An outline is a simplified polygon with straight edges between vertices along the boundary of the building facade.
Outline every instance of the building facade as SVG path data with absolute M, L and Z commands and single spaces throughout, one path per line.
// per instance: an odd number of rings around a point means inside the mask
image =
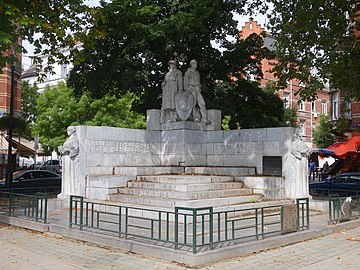
M 28 69 L 23 72 L 21 77 L 23 81 L 28 81 L 32 86 L 35 82 L 38 88 L 38 92 L 41 93 L 44 91 L 47 86 L 56 86 L 61 82 L 65 82 L 68 76 L 69 71 L 72 69 L 73 65 L 71 62 L 62 64 L 56 62 L 50 66 L 52 66 L 52 72 L 46 72 L 41 80 L 39 80 L 41 77 L 39 73 L 35 64 L 32 64 Z M 48 62 L 48 55 L 42 55 L 40 60 L 43 67 L 47 66 Z M 70 53 L 69 49 L 62 49 L 62 53 L 66 56 Z M 81 50 L 83 45 L 80 43 L 75 46 L 75 48 Z
M 286 88 L 278 91 L 277 92 L 281 99 L 283 100 L 285 108 L 294 108 L 296 111 L 299 126 L 301 129 L 303 141 L 310 147 L 316 147 L 313 143 L 313 131 L 319 123 L 321 114 L 329 115 L 331 111 L 330 96 L 330 91 L 328 86 L 324 85 L 324 89 L 316 91 L 317 97 L 315 101 L 311 102 L 303 100 L 297 95 L 294 94 L 301 88 L 300 82 L 294 79 L 289 81 Z M 253 33 L 260 35 L 266 32 L 264 39 L 264 46 L 271 50 L 275 50 L 276 39 L 269 34 L 268 34 L 262 26 L 252 19 L 250 19 L 242 28 L 239 34 L 241 39 L 245 39 Z M 274 84 L 277 80 L 273 72 L 271 71 L 276 63 L 276 60 L 263 59 L 261 63 L 262 67 L 263 78 L 261 78 L 260 83 L 261 87 L 265 87 L 269 85 Z
M 0 75 L 0 117 L 5 113 L 10 113 L 10 108 L 11 84 L 12 70 L 11 65 L 7 64 L 2 68 L 2 72 Z M 20 80 L 21 72 L 21 55 L 20 53 L 16 55 L 18 61 L 15 65 L 14 78 L 14 113 L 18 115 L 21 111 L 21 78 Z

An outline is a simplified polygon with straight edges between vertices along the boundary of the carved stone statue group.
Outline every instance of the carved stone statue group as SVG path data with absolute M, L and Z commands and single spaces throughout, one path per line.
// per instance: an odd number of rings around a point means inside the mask
M 204 100 L 201 94 L 200 74 L 197 68 L 197 60 L 190 60 L 190 67 L 185 73 L 184 79 L 181 71 L 176 68 L 176 60 L 169 60 L 169 70 L 165 75 L 164 81 L 161 84 L 163 92 L 162 98 L 161 119 L 161 123 L 168 123 L 187 120 L 197 122 L 202 122 L 209 125 L 210 121 L 207 118 L 207 113 Z

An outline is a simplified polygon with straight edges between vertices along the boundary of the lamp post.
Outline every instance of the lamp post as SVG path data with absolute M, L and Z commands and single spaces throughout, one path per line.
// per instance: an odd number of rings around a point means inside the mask
M 11 121 L 8 130 L 8 149 L 7 168 L 5 186 L 9 188 L 12 183 L 13 179 L 12 148 L 13 128 L 12 123 L 12 119 L 14 115 L 14 92 L 15 82 L 14 78 L 15 74 L 15 59 L 14 59 L 16 56 L 15 47 L 12 48 L 11 78 L 11 82 L 10 101 L 10 105 L 9 112 Z

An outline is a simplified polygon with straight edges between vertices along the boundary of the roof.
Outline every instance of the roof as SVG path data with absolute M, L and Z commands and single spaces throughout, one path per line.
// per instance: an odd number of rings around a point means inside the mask
M 265 47 L 271 51 L 275 51 L 276 49 L 276 41 L 275 37 L 274 37 L 271 35 L 267 33 L 266 33 L 264 41 L 264 47 Z
M 8 149 L 9 145 L 7 140 L 6 139 L 4 135 L 0 135 L 0 154 L 5 155 L 3 154 L 8 154 Z M 12 148 L 12 152 L 13 154 L 16 153 L 16 149 Z
M 26 70 L 22 72 L 21 77 L 21 78 L 25 78 L 37 76 L 36 65 L 32 65 L 31 67 Z
M 335 155 L 340 158 L 345 158 L 346 155 L 350 153 L 356 153 L 360 144 L 360 136 L 354 136 L 354 137 L 347 141 L 339 143 L 335 143 L 326 148 L 329 150 L 330 150 L 334 151 Z

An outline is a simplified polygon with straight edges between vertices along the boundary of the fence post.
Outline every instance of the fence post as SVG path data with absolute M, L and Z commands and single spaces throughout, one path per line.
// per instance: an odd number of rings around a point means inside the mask
M 47 194 L 46 192 L 44 198 L 45 199 L 44 208 L 44 224 L 48 223 L 47 222 L 47 213 L 48 203 L 47 205 L 48 201 Z
M 83 196 L 81 196 L 80 201 L 80 230 L 84 229 L 83 228 Z
M 178 207 L 175 207 L 175 225 L 174 223 L 175 229 L 174 246 L 175 250 L 178 249 L 178 214 L 179 210 Z
M 197 211 L 195 210 L 192 211 L 193 217 L 193 253 L 196 254 L 197 242 L 197 227 L 196 229 L 197 223 Z
M 72 223 L 73 209 L 73 195 L 70 195 L 70 203 L 69 218 L 69 225 L 70 229 L 72 227 Z
M 13 197 L 14 197 L 12 193 L 10 193 L 9 208 L 9 216 L 11 216 L 12 211 Z
M 209 236 L 210 245 L 210 249 L 213 249 L 214 248 L 213 243 L 213 207 L 211 207 L 210 210 L 210 216 L 209 223 L 210 221 L 209 230 L 210 238 Z

